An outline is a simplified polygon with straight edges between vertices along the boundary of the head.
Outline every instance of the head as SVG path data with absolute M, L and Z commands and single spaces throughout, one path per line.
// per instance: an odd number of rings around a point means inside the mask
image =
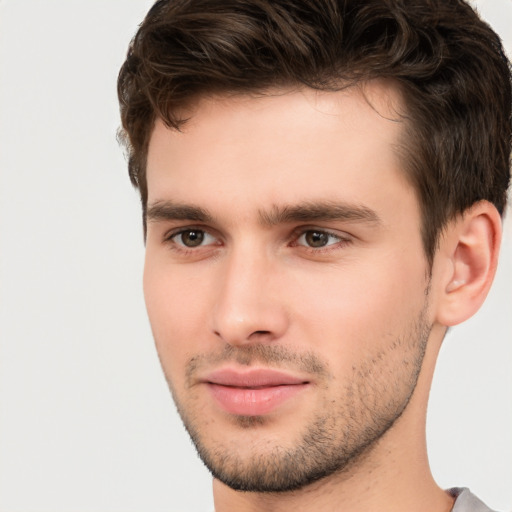
M 511 101 L 509 68 L 497 36 L 462 0 L 353 1 L 175 0 L 155 3 L 131 44 L 118 81 L 124 140 L 128 148 L 131 179 L 141 192 L 147 247 L 145 278 L 146 301 L 159 355 L 181 416 L 202 457 L 216 477 L 233 488 L 254 491 L 288 491 L 350 468 L 378 445 L 410 408 L 417 413 L 425 403 L 436 343 L 455 314 L 444 295 L 466 280 L 475 282 L 477 272 L 466 272 L 476 253 L 470 246 L 504 210 L 510 174 Z M 462 264 L 436 265 L 437 253 L 457 255 Z M 447 228 L 454 222 L 465 238 L 463 248 Z M 481 213 L 471 225 L 464 220 L 467 211 Z

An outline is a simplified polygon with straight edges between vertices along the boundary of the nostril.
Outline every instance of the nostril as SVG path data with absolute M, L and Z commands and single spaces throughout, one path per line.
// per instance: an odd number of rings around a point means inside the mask
M 217 338 L 231 345 L 240 345 L 272 342 L 281 337 L 287 329 L 288 318 L 284 311 L 271 305 L 264 301 L 248 305 L 234 299 L 221 304 L 213 310 L 210 332 Z

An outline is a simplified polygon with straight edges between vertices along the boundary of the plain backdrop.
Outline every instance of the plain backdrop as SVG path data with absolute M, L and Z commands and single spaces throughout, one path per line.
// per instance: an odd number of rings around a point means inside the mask
M 125 159 L 116 141 L 118 120 L 116 77 L 129 41 L 151 3 L 147 0 L 0 0 L 0 512 L 103 512 L 212 511 L 211 478 L 197 458 L 177 416 L 158 363 L 143 304 L 141 284 L 143 253 L 139 201 L 127 178 Z M 432 392 L 428 425 L 428 438 L 433 472 L 442 487 L 468 486 L 494 509 L 512 511 L 512 225 L 509 217 L 498 276 L 485 307 L 469 322 L 454 329 L 445 340 Z M 512 48 L 512 0 L 479 1 L 479 9 L 503 37 L 509 52 Z

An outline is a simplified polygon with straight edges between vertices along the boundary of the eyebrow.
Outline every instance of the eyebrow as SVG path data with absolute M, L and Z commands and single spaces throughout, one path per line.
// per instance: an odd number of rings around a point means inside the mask
M 153 222 L 169 220 L 183 220 L 208 223 L 213 221 L 213 217 L 203 208 L 191 205 L 176 203 L 169 201 L 157 201 L 149 206 L 146 213 L 146 221 Z
M 258 211 L 260 224 L 267 228 L 280 224 L 299 222 L 340 221 L 344 221 L 380 225 L 381 220 L 375 211 L 365 206 L 327 201 L 321 202 L 305 202 L 294 205 L 273 206 L 270 211 L 262 210 Z M 152 222 L 176 220 L 182 220 L 207 223 L 215 223 L 214 217 L 206 209 L 193 205 L 177 203 L 167 200 L 163 201 L 157 201 L 149 206 L 146 213 L 147 222 Z
M 334 202 L 326 201 L 328 202 L 308 202 L 281 207 L 275 206 L 269 212 L 261 211 L 259 214 L 261 223 L 266 226 L 271 226 L 282 223 L 325 221 L 340 221 L 359 222 L 378 225 L 381 224 L 381 220 L 375 211 L 365 206 Z

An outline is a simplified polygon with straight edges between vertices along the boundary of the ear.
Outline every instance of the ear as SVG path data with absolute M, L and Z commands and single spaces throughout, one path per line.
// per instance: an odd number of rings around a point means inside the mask
M 497 267 L 499 249 L 501 241 L 502 225 L 500 216 L 494 205 L 486 201 L 480 201 L 450 223 L 442 237 L 437 255 L 440 282 L 438 288 L 439 294 L 438 298 L 437 321 L 445 326 L 452 326 L 460 323 L 471 317 L 480 307 L 484 301 L 491 286 Z

